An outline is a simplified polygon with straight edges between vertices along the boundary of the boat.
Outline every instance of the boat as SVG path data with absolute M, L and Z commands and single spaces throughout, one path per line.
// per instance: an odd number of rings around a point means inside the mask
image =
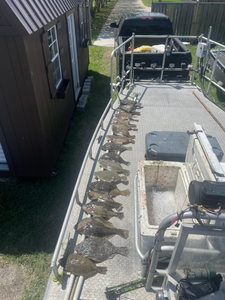
M 225 179 L 225 157 L 218 160 L 207 138 L 206 133 L 216 138 L 223 152 L 225 152 L 225 112 L 206 98 L 192 81 L 182 82 L 178 77 L 177 81 L 165 82 L 162 75 L 160 80 L 153 80 L 133 81 L 131 69 L 120 81 L 114 84 L 111 75 L 111 98 L 96 128 L 88 148 L 78 177 L 74 189 L 51 263 L 52 272 L 49 278 L 44 298 L 45 300 L 70 299 L 94 300 L 113 299 L 174 299 L 174 295 L 178 281 L 172 276 L 181 263 L 180 272 L 185 268 L 210 268 L 207 262 L 211 261 L 218 272 L 225 274 L 224 261 L 215 262 L 214 257 L 224 253 L 223 241 L 225 216 L 223 210 L 212 213 L 203 210 L 200 219 L 194 210 L 188 209 L 188 191 L 191 180 L 196 180 L 200 182 L 206 180 L 223 183 Z M 124 219 L 113 218 L 112 222 L 115 227 L 124 229 L 129 231 L 129 237 L 125 239 L 117 235 L 113 236 L 110 240 L 114 245 L 129 248 L 128 258 L 117 254 L 113 259 L 106 260 L 97 266 L 107 267 L 107 275 L 98 274 L 86 280 L 82 277 L 64 271 L 62 276 L 63 269 L 58 266 L 58 260 L 68 252 L 73 252 L 74 246 L 84 240 L 84 236 L 79 235 L 73 226 L 86 217 L 80 206 L 90 201 L 87 196 L 88 184 L 95 180 L 93 173 L 101 169 L 97 159 L 105 152 L 100 149 L 112 132 L 111 122 L 122 99 L 132 99 L 143 106 L 137 110 L 141 115 L 133 118 L 132 123 L 137 126 L 137 132 L 133 131 L 135 136 L 135 143 L 131 144 L 132 150 L 123 152 L 120 156 L 126 161 L 132 162 L 128 168 L 130 172 L 128 185 L 118 184 L 120 191 L 127 187 L 130 191 L 130 197 L 118 196 L 115 200 L 123 204 Z M 145 160 L 146 150 L 146 135 L 151 132 L 189 132 L 190 136 L 185 162 L 149 160 Z M 172 186 L 167 182 L 173 181 L 173 188 L 172 192 L 182 196 L 182 203 L 171 215 L 170 207 L 165 205 L 157 206 L 155 214 L 161 214 L 164 209 L 163 218 L 152 223 L 148 221 L 145 213 L 148 199 L 145 193 L 148 182 L 146 173 L 151 178 L 156 175 L 155 183 L 149 185 L 149 192 L 157 196 L 162 192 L 161 196 L 167 204 L 169 195 L 167 188 Z M 224 283 L 217 294 L 203 299 L 224 299 L 223 293 Z M 120 86 L 119 96 L 113 104 L 113 90 Z M 206 221 L 205 226 L 199 226 L 198 219 Z M 164 186 L 156 183 L 160 176 Z M 185 247 L 186 239 L 190 242 L 192 246 Z M 113 62 L 114 53 L 119 49 L 115 49 L 112 54 L 111 58 Z M 126 289 L 126 293 L 122 293 L 120 288 Z M 214 240 L 218 235 L 220 243 Z M 190 222 L 180 222 L 188 218 Z M 169 228 L 172 223 L 177 226 Z M 158 268 L 159 261 L 163 266 Z

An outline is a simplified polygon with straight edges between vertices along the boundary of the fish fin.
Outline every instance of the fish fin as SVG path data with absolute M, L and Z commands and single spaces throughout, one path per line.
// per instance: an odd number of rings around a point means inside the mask
M 129 231 L 128 230 L 118 229 L 117 234 L 126 239 L 129 237 Z
M 131 151 L 132 151 L 132 147 L 126 147 L 125 146 L 126 150 Z
M 117 253 L 111 255 L 107 258 L 109 259 L 113 259 Z
M 125 176 L 129 176 L 130 172 L 129 170 L 123 169 L 122 171 Z
M 122 162 L 126 165 L 128 166 L 132 163 L 129 162 Z
M 117 247 L 117 254 L 119 254 L 123 256 L 128 256 L 129 252 L 128 248 L 126 247 Z
M 104 276 L 107 272 L 107 267 L 97 267 L 97 272 L 101 274 L 104 274 Z
M 127 177 L 125 176 L 121 176 L 120 180 L 123 182 L 126 182 L 127 181 Z
M 131 143 L 135 144 L 135 141 L 134 140 L 130 140 Z
M 126 196 L 130 196 L 130 192 L 128 188 L 127 190 L 121 191 L 121 195 Z
M 134 139 L 137 137 L 134 135 L 131 136 L 129 136 L 129 138 Z
M 116 216 L 120 219 L 122 220 L 124 217 L 124 213 L 120 212 L 122 213 L 117 213 L 117 215 Z

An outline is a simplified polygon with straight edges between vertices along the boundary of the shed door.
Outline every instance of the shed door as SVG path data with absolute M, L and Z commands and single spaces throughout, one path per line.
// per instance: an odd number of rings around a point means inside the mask
M 1 145 L 1 142 L 0 145 L 0 171 L 9 171 L 9 169 L 5 155 Z
M 79 75 L 78 61 L 77 56 L 77 52 L 76 35 L 75 28 L 74 15 L 73 13 L 67 17 L 68 26 L 68 30 L 70 49 L 71 63 L 73 76 L 73 80 L 75 95 L 75 99 L 77 100 L 80 88 Z

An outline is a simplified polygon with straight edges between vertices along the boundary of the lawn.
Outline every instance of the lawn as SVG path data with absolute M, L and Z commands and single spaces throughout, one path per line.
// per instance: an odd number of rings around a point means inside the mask
M 0 262 L 1 274 L 5 273 L 6 279 L 2 276 L 3 282 L 10 281 L 5 271 L 9 269 L 13 273 L 17 275 L 16 279 L 15 287 L 17 287 L 15 294 L 2 294 L 11 292 L 9 288 L 8 291 L 2 289 L 0 279 L 0 292 L 2 299 L 21 299 L 26 300 L 39 299 L 43 298 L 48 278 L 50 274 L 50 262 L 62 224 L 85 153 L 99 119 L 107 104 L 110 98 L 110 56 L 113 49 L 108 47 L 89 46 L 90 62 L 87 76 L 91 75 L 94 76 L 94 83 L 91 88 L 90 96 L 84 113 L 75 112 L 57 163 L 55 169 L 57 176 L 46 178 L 17 178 L 4 181 L 0 181 L 0 218 L 1 222 L 0 233 Z M 93 29 L 91 34 L 94 40 L 100 31 L 117 0 L 111 0 L 92 21 Z

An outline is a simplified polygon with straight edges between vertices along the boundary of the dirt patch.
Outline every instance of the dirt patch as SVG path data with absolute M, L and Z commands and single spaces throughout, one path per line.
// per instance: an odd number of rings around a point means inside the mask
M 31 278 L 30 274 L 31 274 L 30 270 L 23 266 L 12 265 L 10 264 L 5 264 L 4 266 L 0 268 L 0 291 L 1 299 L 8 300 L 20 300 L 22 297 L 23 292 L 24 288 L 28 285 L 31 280 Z

